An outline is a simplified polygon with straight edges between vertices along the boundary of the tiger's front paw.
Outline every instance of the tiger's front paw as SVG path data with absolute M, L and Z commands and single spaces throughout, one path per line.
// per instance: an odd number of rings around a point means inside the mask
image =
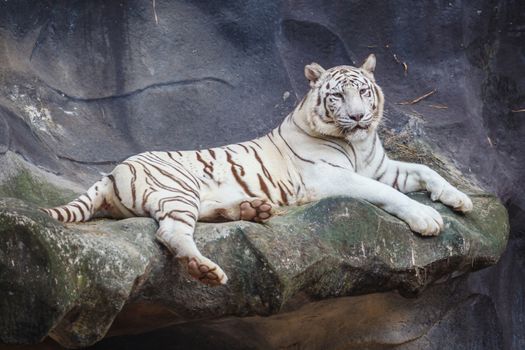
M 440 230 L 442 230 L 444 226 L 443 220 L 440 214 L 433 208 L 414 201 L 413 205 L 405 209 L 400 218 L 404 220 L 409 226 L 411 230 L 420 234 L 423 236 L 435 236 L 439 234 Z
M 473 204 L 471 200 L 468 196 L 451 185 L 448 184 L 443 187 L 441 191 L 436 191 L 432 192 L 431 197 L 433 201 L 439 200 L 444 204 L 452 208 L 453 210 L 458 211 L 465 213 L 471 211 L 473 208 Z
M 208 285 L 213 286 L 223 285 L 227 283 L 228 279 L 226 275 L 222 269 L 216 264 L 209 259 L 201 256 L 202 257 L 189 257 L 181 258 L 181 260 L 187 264 L 187 269 L 190 276 L 198 280 L 203 283 Z

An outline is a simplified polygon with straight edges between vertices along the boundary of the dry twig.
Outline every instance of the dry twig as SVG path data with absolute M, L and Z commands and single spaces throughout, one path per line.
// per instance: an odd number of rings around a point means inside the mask
M 430 104 L 427 106 L 437 109 L 448 109 L 448 106 L 441 104 Z
M 396 54 L 393 54 L 394 60 L 395 58 L 396 63 L 400 64 L 403 66 L 405 77 L 408 73 L 408 66 L 406 62 L 399 60 L 399 59 Z
M 153 8 L 155 21 L 158 26 L 158 18 L 156 10 L 156 4 L 155 0 L 152 0 L 152 4 Z
M 525 112 L 525 108 L 520 108 L 522 109 L 510 110 L 514 113 L 518 113 Z
M 402 64 L 404 68 L 404 72 L 405 76 L 408 74 L 408 66 L 406 62 L 402 62 Z
M 405 101 L 399 102 L 396 104 L 401 105 L 411 105 L 415 104 L 428 97 L 434 94 L 437 90 L 435 89 L 415 99 L 410 101 Z

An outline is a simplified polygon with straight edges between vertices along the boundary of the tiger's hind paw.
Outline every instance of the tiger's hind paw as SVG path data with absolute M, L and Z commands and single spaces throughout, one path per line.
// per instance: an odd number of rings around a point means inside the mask
M 269 219 L 272 215 L 272 206 L 264 200 L 259 199 L 255 199 L 250 201 L 243 201 L 240 205 L 240 220 L 259 222 L 263 222 Z
M 194 278 L 207 285 L 214 286 L 223 285 L 227 283 L 228 279 L 226 275 L 222 269 L 216 264 L 210 260 L 204 257 L 192 257 L 183 259 L 187 262 L 187 269 L 190 276 Z

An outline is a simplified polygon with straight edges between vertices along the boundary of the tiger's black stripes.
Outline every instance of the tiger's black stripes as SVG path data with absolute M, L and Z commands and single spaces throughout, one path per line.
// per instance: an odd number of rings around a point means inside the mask
M 284 205 L 288 205 L 288 197 L 287 193 L 286 193 L 281 185 L 281 183 L 278 183 L 278 185 L 280 192 L 281 200 Z
M 386 168 L 380 176 L 376 177 L 377 172 L 380 170 L 384 163 L 386 159 L 386 154 L 387 153 L 383 152 L 383 155 L 379 164 L 375 170 L 373 174 L 373 177 L 379 180 L 380 179 L 381 179 L 384 174 L 385 173 L 387 169 Z
M 320 159 L 321 161 L 322 162 L 329 165 L 333 167 L 344 169 L 345 168 L 336 164 L 334 164 L 330 162 L 323 159 Z
M 284 142 L 285 144 L 288 148 L 296 157 L 304 162 L 315 164 L 315 161 L 307 159 L 304 158 L 298 155 L 291 147 L 286 140 L 282 135 L 281 128 L 281 124 L 278 128 L 278 133 L 281 138 Z
M 211 163 L 207 163 L 202 157 L 199 152 L 196 152 L 196 155 L 197 161 L 201 162 L 204 166 L 203 171 L 211 178 L 213 178 L 213 166 Z
M 237 154 L 237 152 L 233 149 L 232 148 L 232 147 L 227 146 L 226 149 L 227 149 L 231 152 L 235 154 Z
M 82 196 L 87 196 L 84 194 L 77 199 L 76 200 L 85 206 L 85 210 L 89 213 L 91 213 L 92 207 L 92 204 L 90 200 L 89 201 L 89 202 L 91 205 L 88 205 L 88 203 L 82 199 Z M 89 197 L 87 198 L 89 199 Z
M 188 172 L 180 162 L 176 160 L 174 160 L 176 164 L 172 164 L 163 159 L 162 159 L 157 155 L 150 152 L 148 152 L 146 156 L 147 157 L 153 161 L 155 161 L 160 164 L 168 167 L 176 171 L 183 176 L 199 189 L 200 189 L 200 185 L 196 179 L 195 178 L 195 177 L 188 173 Z M 213 171 L 213 167 L 211 165 L 211 171 Z
M 164 176 L 168 178 L 172 181 L 176 183 L 182 188 L 187 191 L 192 193 L 196 196 L 198 197 L 199 195 L 197 189 L 191 187 L 191 186 L 180 179 L 176 177 L 167 171 L 168 170 L 163 169 L 155 164 L 149 159 L 145 157 L 143 157 L 142 161 L 146 163 L 151 167 Z
M 188 191 L 184 191 L 183 189 L 171 186 L 164 184 L 154 176 L 153 175 L 149 169 L 145 168 L 143 170 L 148 177 L 147 178 L 147 182 L 151 181 L 152 182 L 151 186 L 155 186 L 161 189 L 172 192 L 188 195 Z M 141 160 L 137 160 L 136 159 L 137 163 L 142 164 Z
M 83 209 L 79 205 L 74 202 L 70 204 L 70 205 L 78 209 L 78 211 L 80 214 L 80 220 L 81 222 L 85 221 L 85 217 Z M 73 212 L 73 222 L 77 221 L 76 218 L 75 212 Z
M 344 155 L 347 161 L 349 162 L 352 169 L 356 170 L 356 166 L 355 164 L 350 158 L 349 154 L 339 147 L 335 146 L 331 144 L 324 144 L 325 147 L 328 147 L 333 149 Z
M 130 184 L 132 199 L 132 208 L 136 208 L 136 187 L 135 183 L 137 178 L 137 173 L 135 168 L 133 164 L 130 164 L 125 161 L 121 164 L 127 165 L 131 173 Z
M 393 182 L 392 185 L 393 188 L 398 189 L 398 183 L 397 183 L 399 175 L 399 167 L 396 171 L 396 174 Z
M 171 212 L 165 213 L 157 218 L 158 221 L 161 222 L 167 218 L 169 218 L 175 221 L 182 223 L 190 228 L 194 228 L 194 224 L 190 221 L 181 217 L 179 216 L 181 215 L 175 215 L 172 213 L 176 213 L 176 212 L 172 210 Z
M 252 151 L 253 150 L 255 158 L 260 165 L 261 169 L 262 170 L 264 175 L 271 183 L 275 188 L 275 184 L 272 177 L 270 173 L 264 164 L 261 158 L 258 154 L 255 148 L 251 147 Z
M 266 184 L 264 180 L 259 173 L 257 175 L 259 182 L 260 187 L 262 191 L 270 201 L 273 201 L 273 199 L 267 185 Z
M 55 208 L 50 208 L 52 209 L 47 209 L 49 210 L 56 213 L 57 216 L 59 221 L 66 222 L 62 214 L 59 209 Z
M 280 180 L 282 181 L 279 181 L 279 182 L 286 191 L 290 196 L 293 196 L 293 191 L 290 190 L 284 181 Z
M 113 188 L 113 190 L 114 194 L 119 201 L 122 202 L 122 200 L 120 196 L 118 188 L 114 177 L 112 174 L 110 174 L 106 177 L 111 181 Z
M 249 149 L 241 143 L 242 144 L 238 144 L 236 145 L 244 149 L 245 151 L 245 152 L 249 154 Z
M 251 143 L 255 144 L 258 148 L 262 150 L 263 149 L 259 143 L 255 140 L 250 140 L 249 143 Z
M 283 154 L 279 147 L 278 147 L 273 139 L 273 129 L 272 132 L 269 134 L 265 136 L 270 140 L 270 141 L 275 148 L 279 153 L 282 157 L 283 155 Z
M 182 196 L 173 196 L 171 197 L 165 197 L 159 200 L 158 203 L 158 209 L 155 211 L 158 212 L 164 211 L 165 204 L 169 202 L 175 202 L 184 204 L 194 208 L 195 210 L 199 209 L 197 204 L 193 201 L 189 199 Z
M 245 193 L 249 195 L 251 197 L 256 197 L 256 195 L 252 192 L 251 192 L 249 187 L 246 182 L 244 182 L 242 178 L 240 177 L 244 175 L 244 169 L 233 161 L 232 156 L 227 152 L 226 151 L 227 158 L 227 162 L 231 164 L 231 171 L 234 177 L 237 182 L 241 187 Z M 241 172 L 240 176 L 237 171 L 237 167 L 241 168 Z

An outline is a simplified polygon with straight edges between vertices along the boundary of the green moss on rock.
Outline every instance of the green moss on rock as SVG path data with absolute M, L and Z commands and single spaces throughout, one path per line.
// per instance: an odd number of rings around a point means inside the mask
M 0 186 L 0 197 L 9 197 L 21 199 L 35 204 L 39 206 L 54 206 L 66 203 L 75 198 L 77 194 L 70 190 L 62 189 L 34 175 L 28 170 L 23 168 L 16 173 L 5 180 Z

